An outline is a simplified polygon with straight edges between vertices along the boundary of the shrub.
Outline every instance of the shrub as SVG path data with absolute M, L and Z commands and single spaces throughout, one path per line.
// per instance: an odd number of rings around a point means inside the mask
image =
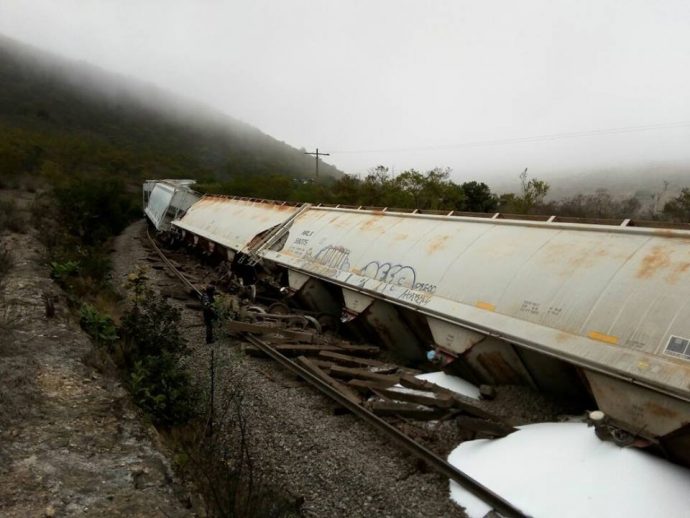
M 78 261 L 68 260 L 63 261 L 54 261 L 50 262 L 50 277 L 63 288 L 71 292 L 73 289 L 73 283 L 80 271 L 80 265 Z
M 62 227 L 72 236 L 78 239 L 82 245 L 90 246 L 102 244 L 110 237 L 117 234 L 123 230 L 136 213 L 132 196 L 128 193 L 124 182 L 117 178 L 105 176 L 93 176 L 77 175 L 66 180 L 54 189 L 53 196 Z
M 157 424 L 166 425 L 173 425 L 185 423 L 195 414 L 195 399 L 188 375 L 178 364 L 177 356 L 167 352 L 163 352 L 158 356 L 148 356 L 135 362 L 130 374 L 129 382 L 132 395 L 135 403 L 150 415 Z
M 82 304 L 80 311 L 80 325 L 99 345 L 109 345 L 118 339 L 117 330 L 112 318 L 99 312 L 95 307 L 89 304 Z
M 129 289 L 132 294 L 133 306 L 123 317 L 120 333 L 123 338 L 122 355 L 125 367 L 129 372 L 129 384 L 135 402 L 150 415 L 157 424 L 171 425 L 183 423 L 190 419 L 195 413 L 196 402 L 187 373 L 179 364 L 179 358 L 186 350 L 186 345 L 179 331 L 180 312 L 147 287 L 145 273 L 141 270 L 129 276 Z
M 147 289 L 144 294 L 124 316 L 122 323 L 122 332 L 128 356 L 135 360 L 149 356 L 156 356 L 164 352 L 178 354 L 186 352 L 186 345 L 179 331 L 178 325 L 180 318 L 180 312 L 165 301 L 162 297 Z

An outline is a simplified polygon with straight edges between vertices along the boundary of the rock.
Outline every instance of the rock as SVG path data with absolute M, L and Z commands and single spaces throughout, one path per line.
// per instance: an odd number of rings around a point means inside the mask
M 44 513 L 45 517 L 51 517 L 55 516 L 56 510 L 55 512 L 55 508 L 51 505 L 47 506 Z

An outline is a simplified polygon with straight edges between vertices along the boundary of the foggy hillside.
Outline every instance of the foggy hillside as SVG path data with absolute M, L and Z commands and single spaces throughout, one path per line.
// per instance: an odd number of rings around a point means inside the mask
M 174 160 L 177 167 L 169 174 L 199 176 L 204 174 L 220 178 L 227 178 L 240 175 L 256 175 L 281 174 L 294 177 L 310 177 L 314 171 L 314 158 L 263 133 L 256 128 L 199 104 L 176 96 L 154 86 L 116 75 L 87 64 L 64 59 L 0 36 L 0 132 L 21 129 L 44 137 L 72 138 L 114 146 L 131 154 L 159 155 Z M 319 167 L 322 175 L 339 176 L 341 171 L 323 162 Z M 149 174 L 166 174 L 165 170 L 154 171 L 149 169 Z

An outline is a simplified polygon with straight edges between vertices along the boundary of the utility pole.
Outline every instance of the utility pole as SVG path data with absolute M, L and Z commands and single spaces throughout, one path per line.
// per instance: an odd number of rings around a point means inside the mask
M 316 163 L 315 172 L 316 179 L 318 179 L 319 175 L 319 156 L 330 156 L 330 154 L 328 153 L 320 153 L 318 148 L 317 147 L 315 152 L 306 152 L 303 154 L 311 155 L 315 156 Z

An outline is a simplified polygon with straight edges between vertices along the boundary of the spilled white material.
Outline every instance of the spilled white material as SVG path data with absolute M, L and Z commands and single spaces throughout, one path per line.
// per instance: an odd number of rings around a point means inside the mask
M 457 447 L 449 456 L 449 462 L 494 491 L 527 514 L 536 517 L 579 517 L 583 516 L 641 518 L 656 516 L 670 518 L 690 516 L 690 471 L 637 449 L 618 447 L 611 443 L 600 441 L 585 423 L 542 423 L 520 427 L 519 431 L 501 439 L 468 441 Z M 450 482 L 451 498 L 464 507 L 471 518 L 481 518 L 490 510 L 488 506 L 463 489 L 456 482 Z
M 428 373 L 417 375 L 416 378 L 434 383 L 435 384 L 464 396 L 475 399 L 479 399 L 480 395 L 479 389 L 474 385 L 458 377 L 447 374 L 443 372 L 431 372 L 433 373 Z

